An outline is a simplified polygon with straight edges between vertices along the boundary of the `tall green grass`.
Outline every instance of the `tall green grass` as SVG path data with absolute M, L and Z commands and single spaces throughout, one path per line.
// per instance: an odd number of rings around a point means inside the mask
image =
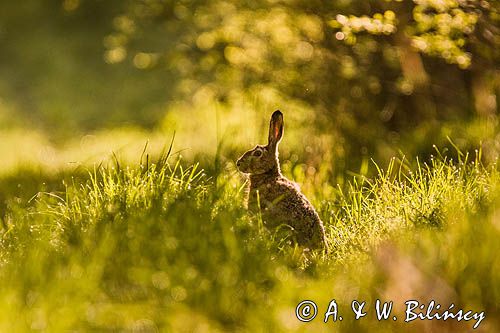
M 479 156 L 459 155 L 458 162 L 439 155 L 428 164 L 417 162 L 413 168 L 408 162 L 394 160 L 374 178 L 356 177 L 341 186 L 324 182 L 315 185 L 322 189 L 311 197 L 324 221 L 331 250 L 328 254 L 309 252 L 289 244 L 281 234 L 258 227 L 258 221 L 249 217 L 243 207 L 244 192 L 240 177 L 228 168 L 215 168 L 219 173 L 205 174 L 198 164 L 187 165 L 166 155 L 154 163 L 144 161 L 138 166 L 95 167 L 86 175 L 66 175 L 40 187 L 37 196 L 10 198 L 4 210 L 0 244 L 0 331 L 19 332 L 37 330 L 50 332 L 69 331 L 190 331 L 306 331 L 379 332 L 466 331 L 471 329 L 471 323 L 415 322 L 406 324 L 401 321 L 377 322 L 373 315 L 357 322 L 349 315 L 350 302 L 355 299 L 373 304 L 375 299 L 393 300 L 400 311 L 405 299 L 436 299 L 487 313 L 481 329 L 486 332 L 496 332 L 500 326 L 500 241 L 500 174 L 496 165 L 482 166 Z M 301 323 L 295 317 L 295 306 L 303 299 L 313 299 L 321 310 L 311 323 Z M 324 324 L 321 317 L 331 299 L 336 299 L 345 318 L 342 322 Z M 22 183 L 28 175 L 21 173 L 2 185 Z

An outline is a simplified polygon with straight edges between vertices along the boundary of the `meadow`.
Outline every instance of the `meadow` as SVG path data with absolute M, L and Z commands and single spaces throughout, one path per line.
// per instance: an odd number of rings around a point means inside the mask
M 0 282 L 0 332 L 495 332 L 500 332 L 500 118 L 500 1 L 452 0 L 341 0 L 337 1 L 267 0 L 25 0 L 0 2 Z M 324 222 L 329 252 L 313 251 L 293 245 L 286 227 L 271 230 L 245 209 L 247 179 L 236 168 L 235 162 L 242 153 L 267 140 L 270 114 L 279 108 L 284 114 L 285 132 L 279 148 L 282 173 L 299 185 Z
M 499 244 L 500 224 L 500 172 L 496 163 L 482 164 L 480 149 L 471 155 L 456 150 L 449 158 L 437 150 L 427 162 L 394 157 L 383 170 L 373 161 L 368 164 L 373 176 L 347 175 L 342 185 L 318 171 L 314 176 L 301 164 L 284 167 L 285 175 L 297 180 L 316 207 L 325 225 L 330 251 L 326 253 L 305 250 L 291 244 L 283 233 L 266 229 L 243 208 L 245 179 L 236 172 L 234 162 L 220 156 L 205 165 L 184 160 L 172 145 L 167 144 L 161 153 L 150 155 L 147 145 L 134 163 L 123 161 L 114 153 L 107 162 L 45 173 L 43 168 L 21 167 L 2 177 L 0 186 L 4 200 L 1 239 L 1 330 L 13 332 L 37 330 L 51 332 L 68 331 L 195 332 L 240 331 L 266 331 L 411 332 L 432 331 L 446 332 L 471 331 L 477 320 L 415 320 L 405 323 L 405 301 L 414 300 L 427 304 L 433 299 L 446 309 L 452 302 L 458 310 L 484 312 L 486 318 L 479 323 L 478 332 L 496 332 L 499 327 L 500 273 Z M 307 324 L 296 319 L 295 307 L 303 300 L 312 300 L 318 305 L 318 316 Z M 400 319 L 377 321 L 374 302 L 394 302 L 393 314 Z M 336 301 L 342 320 L 322 322 L 331 300 Z M 350 306 L 353 300 L 366 303 L 366 316 L 356 321 Z

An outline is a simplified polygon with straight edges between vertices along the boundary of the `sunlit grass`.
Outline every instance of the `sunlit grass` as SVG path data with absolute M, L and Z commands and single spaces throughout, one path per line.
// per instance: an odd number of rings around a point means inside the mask
M 374 178 L 355 177 L 343 186 L 330 185 L 327 197 L 312 197 L 325 224 L 332 251 L 327 255 L 307 253 L 284 242 L 280 235 L 258 227 L 258 221 L 249 218 L 242 207 L 243 193 L 239 177 L 232 173 L 205 174 L 198 164 L 188 165 L 168 154 L 158 160 L 142 155 L 142 164 L 128 165 L 116 161 L 109 166 L 88 169 L 88 175 L 62 175 L 32 199 L 12 199 L 2 216 L 1 248 L 0 327 L 2 331 L 128 330 L 206 331 L 229 330 L 259 331 L 331 330 L 332 324 L 342 331 L 422 331 L 422 325 L 397 322 L 379 324 L 372 318 L 355 322 L 348 315 L 342 323 L 324 324 L 319 318 L 310 324 L 298 323 L 293 309 L 301 299 L 313 299 L 323 308 L 335 297 L 346 314 L 353 299 L 374 300 L 381 297 L 401 303 L 406 299 L 436 297 L 443 302 L 451 301 L 478 311 L 485 310 L 488 316 L 483 328 L 492 333 L 497 326 L 500 278 L 498 253 L 500 185 L 500 175 L 495 165 L 484 167 L 478 157 L 462 156 L 459 162 L 440 157 L 412 168 L 409 163 L 394 160 Z M 27 175 L 19 174 L 17 178 L 21 184 Z

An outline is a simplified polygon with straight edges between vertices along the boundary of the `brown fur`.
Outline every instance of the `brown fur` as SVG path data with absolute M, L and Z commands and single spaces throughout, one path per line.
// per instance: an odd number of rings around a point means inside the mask
M 275 111 L 271 117 L 268 146 L 259 145 L 243 154 L 237 161 L 238 168 L 241 172 L 249 174 L 248 208 L 251 213 L 259 213 L 259 202 L 262 216 L 267 227 L 274 228 L 285 224 L 292 228 L 297 243 L 312 248 L 327 248 L 323 224 L 313 206 L 301 192 L 297 184 L 287 179 L 281 174 L 278 155 L 278 146 L 283 134 L 283 114 L 279 111 Z

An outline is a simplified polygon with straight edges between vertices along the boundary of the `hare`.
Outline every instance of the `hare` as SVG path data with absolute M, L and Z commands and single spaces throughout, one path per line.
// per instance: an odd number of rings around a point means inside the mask
M 284 177 L 281 173 L 278 155 L 278 145 L 282 138 L 284 129 L 283 114 L 278 110 L 271 115 L 268 142 L 267 146 L 259 145 L 243 154 L 237 161 L 236 166 L 242 173 L 249 174 L 248 208 L 251 213 L 259 213 L 259 208 L 262 213 L 263 220 L 267 227 L 273 228 L 283 225 L 288 225 L 293 231 L 294 237 L 298 244 L 310 248 L 316 248 L 327 249 L 324 227 L 322 222 L 314 208 L 304 195 L 300 191 L 298 185 Z

